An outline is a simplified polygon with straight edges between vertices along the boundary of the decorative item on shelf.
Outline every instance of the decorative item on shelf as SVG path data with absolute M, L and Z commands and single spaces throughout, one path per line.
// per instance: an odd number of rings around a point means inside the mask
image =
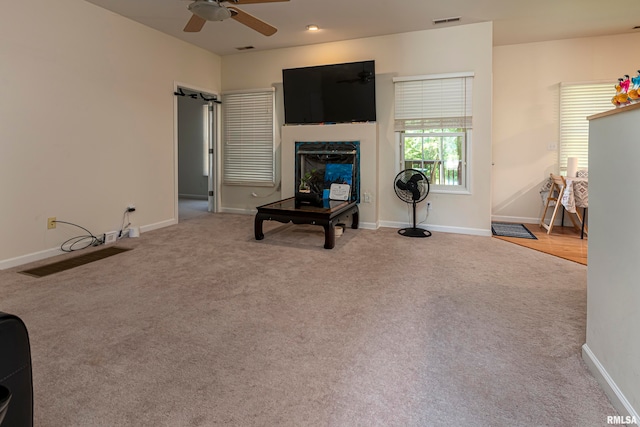
M 635 103 L 640 102 L 640 70 L 638 70 L 638 75 L 630 79 L 630 76 L 625 74 L 623 78 L 619 78 L 615 87 L 616 93 L 611 100 L 612 104 L 617 108 L 623 107 Z
M 617 105 L 619 107 L 625 106 L 630 103 L 628 95 L 628 92 L 630 84 L 629 76 L 625 74 L 624 78 L 619 78 L 619 90 L 616 95 Z
M 638 74 L 634 77 L 631 80 L 631 87 L 628 93 L 628 95 L 632 103 L 640 102 L 640 70 L 638 70 Z
M 611 101 L 613 105 L 617 108 L 621 106 L 619 100 L 619 96 L 621 93 L 621 83 L 622 79 L 618 79 L 618 83 L 615 86 L 616 94 L 612 97 Z
M 622 80 L 621 85 L 622 92 L 626 94 L 627 93 L 628 93 L 631 82 L 630 80 L 630 76 L 625 74 Z

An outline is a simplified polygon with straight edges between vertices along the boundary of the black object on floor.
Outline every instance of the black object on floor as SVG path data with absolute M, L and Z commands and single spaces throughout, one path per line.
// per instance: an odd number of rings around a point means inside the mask
M 33 426 L 33 390 L 31 356 L 28 332 L 24 323 L 19 317 L 6 313 L 0 312 L 0 425 L 8 427 L 12 426 L 29 427 Z
M 130 248 L 110 247 L 104 249 L 67 259 L 47 265 L 26 270 L 20 271 L 20 273 L 35 277 L 42 277 L 63 271 L 99 260 L 124 252 L 130 250 Z
M 504 237 L 511 237 L 531 239 L 538 239 L 522 224 L 508 223 L 492 222 L 491 226 L 493 235 Z
M 2 423 L 3 419 L 4 419 L 7 412 L 9 403 L 11 399 L 11 393 L 8 388 L 4 387 L 5 386 L 0 385 L 0 426 Z

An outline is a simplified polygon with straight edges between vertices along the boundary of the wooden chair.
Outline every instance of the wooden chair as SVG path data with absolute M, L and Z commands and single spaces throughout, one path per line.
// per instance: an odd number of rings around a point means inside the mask
M 540 221 L 540 225 L 547 230 L 547 234 L 550 234 L 553 228 L 556 216 L 560 208 L 565 209 L 561 202 L 565 190 L 567 185 L 564 177 L 559 175 L 550 174 L 552 184 L 548 194 L 544 210 Z M 583 220 L 577 210 L 575 214 L 578 219 L 578 223 L 570 213 L 569 217 L 573 225 L 577 230 L 581 230 Z M 554 208 L 550 219 L 549 224 L 545 223 L 545 218 L 552 201 L 554 204 Z

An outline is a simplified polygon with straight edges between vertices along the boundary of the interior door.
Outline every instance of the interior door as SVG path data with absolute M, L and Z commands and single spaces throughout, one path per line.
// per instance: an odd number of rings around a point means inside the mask
M 176 218 L 188 219 L 199 211 L 216 212 L 219 208 L 218 181 L 218 158 L 217 140 L 219 117 L 217 105 L 217 96 L 209 93 L 199 91 L 183 86 L 177 86 L 174 94 L 176 98 L 175 123 L 176 135 L 176 193 L 175 206 Z
M 209 148 L 208 151 L 208 212 L 216 212 L 217 208 L 217 181 L 216 177 L 217 169 L 215 165 L 216 158 L 215 153 L 217 145 L 217 129 L 216 122 L 217 112 L 216 103 L 212 102 L 209 102 L 208 107 L 208 137 L 207 135 Z

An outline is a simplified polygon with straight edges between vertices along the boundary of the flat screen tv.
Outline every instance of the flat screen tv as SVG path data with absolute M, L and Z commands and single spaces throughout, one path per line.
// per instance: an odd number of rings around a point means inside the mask
M 358 62 L 300 68 L 288 69 L 283 69 L 283 79 L 285 123 L 291 124 L 346 123 L 376 121 L 375 86 L 375 68 L 373 60 Z

